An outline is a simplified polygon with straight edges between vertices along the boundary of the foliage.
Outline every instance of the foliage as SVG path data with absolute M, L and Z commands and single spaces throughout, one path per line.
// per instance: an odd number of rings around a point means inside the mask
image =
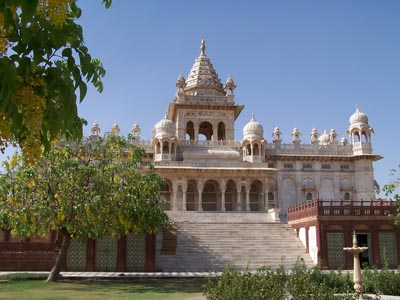
M 100 93 L 103 89 L 102 80 L 105 72 L 100 61 L 92 58 L 84 43 L 82 27 L 75 22 L 81 16 L 81 10 L 77 5 L 76 0 L 1 0 L 0 5 L 0 147 L 2 151 L 11 143 L 20 145 L 25 161 L 32 163 L 38 159 L 44 149 L 48 151 L 51 142 L 61 136 L 77 139 L 82 138 L 82 125 L 86 122 L 77 115 L 77 91 L 81 102 L 85 98 L 87 87 L 86 82 L 90 82 Z M 112 0 L 102 0 L 106 7 L 110 6 Z
M 345 275 L 340 272 L 334 272 L 324 273 L 317 266 L 308 270 L 303 261 L 298 261 L 291 272 L 286 271 L 283 267 L 273 270 L 266 268 L 260 269 L 253 273 L 248 271 L 241 272 L 230 266 L 225 269 L 220 277 L 209 277 L 207 284 L 204 287 L 204 293 L 208 300 L 270 299 L 287 299 L 300 300 L 305 299 L 309 300 L 332 299 L 358 299 L 359 295 L 354 293 L 352 279 L 349 274 Z M 368 292 L 375 293 L 375 289 Z
M 368 268 L 363 270 L 363 288 L 365 293 L 376 293 L 380 294 L 400 296 L 400 273 L 393 270 L 389 270 L 386 266 L 382 270 L 378 270 L 374 268 Z
M 143 149 L 135 146 L 128 139 L 118 136 L 112 135 L 104 139 L 97 137 L 79 144 L 66 142 L 54 145 L 34 166 L 22 163 L 22 156 L 14 155 L 4 166 L 6 173 L 0 177 L 0 227 L 12 229 L 12 235 L 26 237 L 33 235 L 47 235 L 49 231 L 58 230 L 67 242 L 72 238 L 84 239 L 89 238 L 95 239 L 102 235 L 121 236 L 131 231 L 155 233 L 160 224 L 167 224 L 167 217 L 160 205 L 159 200 L 162 179 L 150 169 L 139 170 L 138 166 L 144 153 Z M 67 245 L 63 244 L 61 253 Z
M 230 265 L 228 265 L 224 270 L 221 277 L 209 277 L 207 284 L 204 287 L 204 293 L 208 300 L 231 300 L 254 299 L 279 300 L 285 298 L 285 282 L 286 275 L 283 269 L 276 271 L 276 272 L 268 268 L 262 268 L 253 273 L 249 271 L 240 272 Z M 283 276 L 277 276 L 278 273 Z
M 392 168 L 391 173 L 392 181 L 388 184 L 385 185 L 382 190 L 385 194 L 387 196 L 392 196 L 393 198 L 397 203 L 398 208 L 397 209 L 397 216 L 395 216 L 395 224 L 400 224 L 400 197 L 399 190 L 400 182 L 400 178 L 398 175 L 398 170 Z M 400 164 L 398 167 L 400 168 Z

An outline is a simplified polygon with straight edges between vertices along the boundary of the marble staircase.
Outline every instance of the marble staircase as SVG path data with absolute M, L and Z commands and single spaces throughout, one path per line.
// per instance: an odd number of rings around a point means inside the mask
M 263 266 L 278 267 L 283 263 L 286 269 L 291 269 L 298 259 L 303 259 L 307 266 L 312 267 L 313 263 L 295 232 L 286 223 L 274 222 L 269 221 L 266 213 L 208 213 L 204 212 L 178 213 L 170 213 L 170 218 L 174 224 L 172 228 L 157 235 L 157 269 L 167 272 L 180 272 L 185 271 L 196 272 L 221 271 L 227 263 L 231 263 L 241 270 L 248 268 L 252 270 Z M 172 250 L 165 251 L 166 244 L 162 233 L 169 242 L 169 248 L 177 247 Z

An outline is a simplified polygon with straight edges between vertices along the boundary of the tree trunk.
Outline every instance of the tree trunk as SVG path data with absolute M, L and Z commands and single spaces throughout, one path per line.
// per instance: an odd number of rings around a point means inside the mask
M 71 237 L 69 233 L 66 228 L 63 228 L 59 231 L 61 232 L 63 236 L 63 240 L 60 251 L 59 252 L 56 259 L 55 264 L 50 272 L 48 277 L 46 281 L 49 282 L 53 282 L 57 281 L 59 277 L 60 271 L 65 260 L 69 246 L 71 241 Z

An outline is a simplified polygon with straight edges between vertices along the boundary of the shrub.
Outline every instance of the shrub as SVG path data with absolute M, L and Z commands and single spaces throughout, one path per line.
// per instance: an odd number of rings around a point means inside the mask
M 386 266 L 382 270 L 378 270 L 374 268 L 366 268 L 363 272 L 363 292 L 368 293 L 375 293 L 380 294 L 400 296 L 400 273 L 390 270 Z
M 262 268 L 254 272 L 247 271 L 241 272 L 229 264 L 224 270 L 221 277 L 209 277 L 207 284 L 204 287 L 204 294 L 208 300 L 241 300 L 245 299 L 276 300 L 280 300 L 285 299 L 285 291 L 286 273 L 282 270 L 276 272 L 269 268 Z

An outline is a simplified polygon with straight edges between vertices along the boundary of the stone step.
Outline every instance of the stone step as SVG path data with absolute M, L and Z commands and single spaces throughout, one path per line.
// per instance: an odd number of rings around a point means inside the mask
M 249 268 L 254 269 L 264 266 L 279 267 L 283 261 L 288 268 L 292 267 L 300 257 L 309 266 L 313 265 L 311 258 L 305 252 L 305 248 L 297 237 L 295 231 L 286 224 L 260 221 L 260 218 L 265 218 L 265 214 L 252 214 L 230 213 L 230 216 L 221 217 L 221 213 L 205 213 L 205 216 L 198 212 L 187 215 L 181 214 L 175 214 L 176 242 L 176 251 L 174 255 L 161 254 L 162 237 L 159 233 L 157 240 L 157 266 L 164 271 L 205 271 L 222 270 L 226 264 L 232 263 L 239 269 Z M 233 217 L 238 219 L 231 223 Z M 197 223 L 195 219 L 202 219 Z

